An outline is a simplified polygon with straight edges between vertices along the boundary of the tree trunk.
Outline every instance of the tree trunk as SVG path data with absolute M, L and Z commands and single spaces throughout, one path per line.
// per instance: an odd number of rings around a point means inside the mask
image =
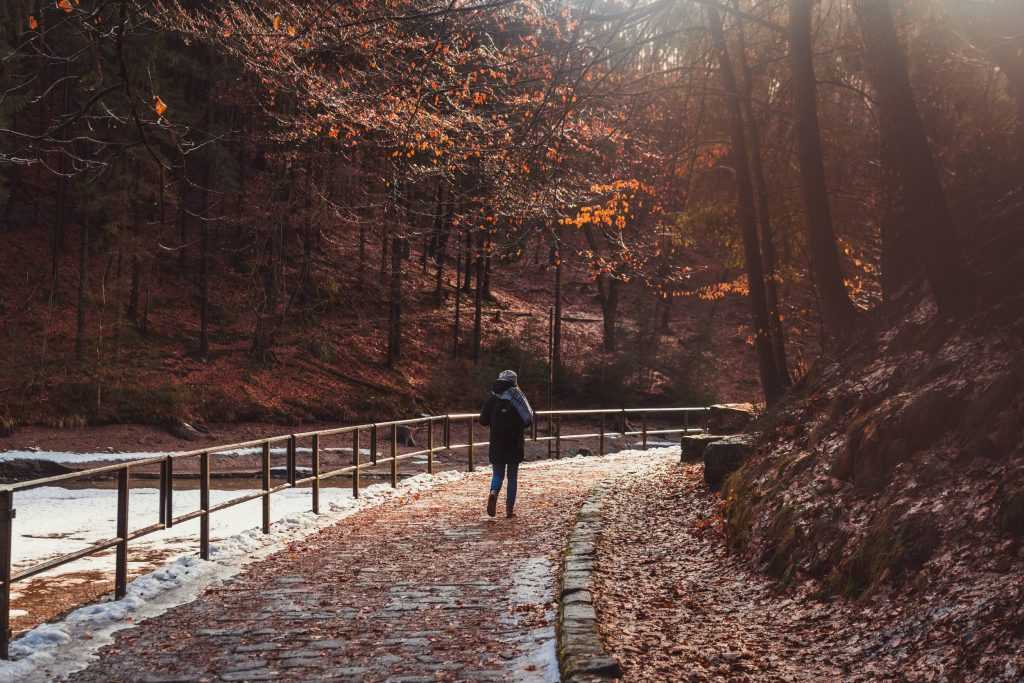
M 88 277 L 89 257 L 89 219 L 82 219 L 80 227 L 79 263 L 79 283 L 77 307 L 76 334 L 75 352 L 77 361 L 82 362 L 84 358 Z
M 381 229 L 381 258 L 379 276 L 379 283 L 384 284 L 386 277 L 387 271 L 388 253 L 389 245 L 391 238 L 391 231 L 389 226 L 386 222 Z
M 201 252 L 200 275 L 200 326 L 199 353 L 203 358 L 209 354 L 209 222 L 204 218 L 201 222 Z
M 132 258 L 132 267 L 129 297 L 127 308 L 127 316 L 138 329 L 139 325 L 139 312 L 141 269 L 139 256 L 135 255 Z
M 204 159 L 204 166 L 200 221 L 201 236 L 200 289 L 200 325 L 199 354 L 202 358 L 209 354 L 209 261 L 210 239 L 210 221 L 208 216 L 209 200 L 209 187 L 212 175 L 211 168 L 212 163 L 210 159 Z
M 396 236 L 393 241 L 391 251 L 391 267 L 388 346 L 387 363 L 388 367 L 394 367 L 401 357 L 401 304 L 402 292 L 401 288 L 402 268 L 402 258 L 405 246 L 402 237 Z
M 750 167 L 737 84 L 724 35 L 720 16 L 716 10 L 708 7 L 709 26 L 718 56 L 720 75 L 727 101 L 730 118 L 730 126 L 737 195 L 737 217 L 743 236 L 745 263 L 749 288 L 749 295 L 761 383 L 767 405 L 774 405 L 784 392 L 784 383 L 776 363 L 772 345 L 762 266 L 762 257 L 759 244 Z
M 455 306 L 453 330 L 453 336 L 452 357 L 457 359 L 459 356 L 459 342 L 461 319 L 460 321 L 462 291 L 460 285 L 460 280 L 462 271 L 463 257 L 460 240 L 459 242 L 460 250 L 457 254 L 455 289 Z
M 826 331 L 832 338 L 840 338 L 851 330 L 856 318 L 856 313 L 845 287 L 832 220 L 826 183 L 817 104 L 817 91 L 813 63 L 811 33 L 811 17 L 814 0 L 789 0 L 790 16 L 790 53 L 794 92 L 794 100 L 801 184 L 813 277 L 818 294 Z
M 446 209 L 444 207 L 438 208 L 443 214 L 435 232 L 434 250 L 434 256 L 436 263 L 435 290 L 435 298 L 438 306 L 442 305 L 444 301 L 443 285 L 444 281 L 444 268 L 447 255 L 447 247 L 450 235 L 451 226 L 454 210 L 454 197 L 450 197 Z
M 465 245 L 467 257 L 466 256 L 464 271 L 464 282 L 462 286 L 464 291 L 469 292 L 471 288 L 471 269 L 472 263 L 469 257 L 473 250 L 472 243 L 473 236 L 472 231 L 468 231 L 466 235 Z
M 910 84 L 906 57 L 899 39 L 888 0 L 857 0 L 855 7 L 863 36 L 867 69 L 877 95 L 880 130 L 884 201 L 882 230 L 883 240 L 883 285 L 886 296 L 890 297 L 908 284 L 915 271 L 914 264 L 921 263 L 939 308 L 943 313 L 954 313 L 964 310 L 970 303 L 970 276 L 959 260 L 954 227 L 938 172 Z
M 603 346 L 606 352 L 614 352 L 617 347 L 617 338 L 616 331 L 619 285 L 618 279 L 602 271 L 597 277 L 598 298 L 602 309 L 602 322 Z M 589 246 L 596 255 L 601 252 L 591 225 L 585 223 L 583 230 Z
M 482 326 L 482 309 L 483 287 L 483 279 L 481 275 L 483 264 L 482 248 L 478 248 L 474 259 L 475 263 L 476 278 L 475 278 L 474 313 L 473 354 L 473 358 L 474 364 L 478 364 L 481 358 Z
M 366 280 L 366 230 L 365 223 L 361 221 L 359 227 L 358 260 L 358 283 L 361 288 L 365 286 Z
M 749 133 L 749 151 L 751 174 L 760 234 L 759 234 L 772 348 L 779 377 L 784 387 L 791 386 L 785 347 L 785 339 L 779 308 L 777 260 L 768 191 L 763 162 L 760 129 L 753 107 L 752 94 L 753 80 L 746 54 L 745 38 L 740 28 L 740 71 L 742 75 L 742 95 L 740 102 Z
M 305 219 L 302 237 L 303 241 L 303 258 L 301 274 L 301 288 L 303 304 L 308 305 L 314 300 L 313 269 L 312 265 L 314 245 L 314 229 L 312 211 L 312 155 L 307 160 L 306 168 Z
M 555 266 L 554 295 L 554 311 L 552 327 L 552 368 L 553 392 L 560 386 L 562 374 L 561 349 L 562 325 L 562 299 L 561 292 L 562 266 L 560 249 L 557 245 L 553 251 Z

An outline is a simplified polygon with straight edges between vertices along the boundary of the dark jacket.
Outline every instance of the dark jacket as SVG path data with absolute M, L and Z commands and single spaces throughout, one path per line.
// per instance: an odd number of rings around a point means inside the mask
M 491 427 L 490 441 L 488 455 L 490 464 L 504 464 L 519 463 L 524 460 L 525 427 L 529 424 L 524 422 L 510 401 L 499 398 L 500 394 L 513 386 L 510 382 L 498 381 L 492 387 L 492 392 L 488 397 L 482 407 L 479 419 L 481 425 Z

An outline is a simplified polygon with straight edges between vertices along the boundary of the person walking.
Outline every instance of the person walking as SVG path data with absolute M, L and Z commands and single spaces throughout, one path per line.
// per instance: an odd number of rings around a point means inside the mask
M 487 514 L 492 517 L 496 515 L 497 500 L 503 481 L 507 475 L 508 482 L 506 492 L 506 516 L 512 519 L 517 490 L 518 467 L 524 458 L 525 429 L 534 422 L 533 411 L 524 393 L 519 389 L 517 374 L 510 369 L 500 373 L 483 405 L 479 418 L 480 424 L 490 428 L 488 459 L 492 467 L 492 476 L 487 503 Z

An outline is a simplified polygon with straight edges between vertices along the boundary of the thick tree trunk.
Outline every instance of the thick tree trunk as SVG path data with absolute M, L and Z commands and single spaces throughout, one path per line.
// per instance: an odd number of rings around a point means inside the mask
M 736 80 L 722 28 L 721 19 L 717 11 L 708 7 L 709 26 L 718 56 L 720 75 L 727 100 L 730 117 L 730 126 L 737 195 L 737 217 L 743 236 L 745 263 L 749 287 L 749 295 L 761 383 L 767 405 L 774 405 L 784 392 L 785 384 L 777 366 L 771 340 L 770 323 L 765 292 L 761 253 L 759 245 L 749 159 Z
M 852 329 L 856 318 L 856 313 L 845 287 L 833 225 L 826 182 L 817 104 L 817 90 L 813 64 L 811 30 L 812 0 L 789 0 L 790 16 L 790 45 L 801 186 L 806 215 L 806 225 L 813 277 L 817 291 L 827 334 L 834 338 L 840 338 Z
M 906 57 L 899 39 L 888 0 L 857 0 L 855 7 L 863 35 L 866 62 L 878 101 L 883 179 L 883 285 L 886 296 L 890 297 L 908 284 L 916 271 L 915 264 L 921 263 L 940 310 L 946 313 L 962 311 L 970 302 L 970 276 L 959 259 L 953 222 L 938 172 L 911 87 Z

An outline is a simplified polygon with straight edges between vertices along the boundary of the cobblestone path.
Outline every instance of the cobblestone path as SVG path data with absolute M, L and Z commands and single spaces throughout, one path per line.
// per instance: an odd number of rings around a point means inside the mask
M 666 453 L 600 458 L 580 458 L 525 466 L 521 472 L 517 519 L 488 519 L 483 511 L 488 473 L 481 472 L 407 500 L 363 511 L 249 567 L 232 581 L 211 588 L 198 599 L 122 632 L 88 669 L 71 675 L 73 681 L 222 681 L 327 679 L 345 681 L 558 681 L 554 634 L 556 564 L 571 523 L 585 495 L 597 481 L 666 461 Z

